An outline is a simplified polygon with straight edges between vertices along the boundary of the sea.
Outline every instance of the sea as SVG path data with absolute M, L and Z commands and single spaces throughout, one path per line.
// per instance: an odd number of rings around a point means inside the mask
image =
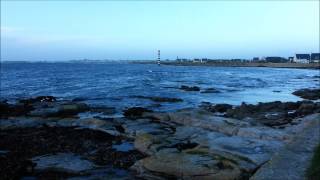
M 161 111 L 173 111 L 179 109 L 199 106 L 202 102 L 219 103 L 226 103 L 236 105 L 242 104 L 242 102 L 254 104 L 260 102 L 283 101 L 297 101 L 302 100 L 298 97 L 291 94 L 296 90 L 306 88 L 314 88 L 319 87 L 319 70 L 305 69 L 274 68 L 260 67 L 219 67 L 197 66 L 173 66 L 150 64 L 136 64 L 124 62 L 56 62 L 52 63 L 36 62 L 32 63 L 22 62 L 1 62 L 1 91 L 0 97 L 2 100 L 6 99 L 12 102 L 22 99 L 44 95 L 51 95 L 63 100 L 71 100 L 75 99 L 84 102 L 93 106 L 102 106 L 115 107 L 119 113 L 124 109 L 135 106 L 144 107 L 154 110 Z M 151 100 L 138 98 L 137 96 L 182 98 L 183 102 L 154 102 Z M 200 87 L 201 91 L 184 91 L 178 88 L 183 85 Z M 200 93 L 207 88 L 214 88 L 219 92 L 213 93 Z

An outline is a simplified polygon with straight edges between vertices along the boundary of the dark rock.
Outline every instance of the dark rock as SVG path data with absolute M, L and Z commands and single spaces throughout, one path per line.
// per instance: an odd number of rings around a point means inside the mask
M 320 89 L 300 89 L 302 90 L 298 90 L 292 93 L 293 94 L 300 97 L 304 99 L 313 100 L 315 100 L 320 99 Z
M 114 126 L 117 131 L 121 133 L 125 133 L 125 129 L 120 125 L 116 125 Z
M 317 108 L 317 104 L 316 104 L 312 102 L 305 102 L 301 103 L 301 104 L 297 110 L 297 112 L 296 113 L 301 116 L 302 115 L 307 115 L 313 113 Z
M 1 117 L 6 116 L 8 116 L 9 112 L 10 114 L 10 109 L 11 109 L 8 103 L 7 104 L 7 100 L 3 100 L 5 101 L 0 101 L 0 115 Z
M 180 151 L 188 149 L 196 148 L 194 147 L 198 146 L 198 143 L 190 142 L 189 141 L 186 143 L 178 143 L 172 146 L 171 148 L 175 148 L 179 150 Z
M 86 104 L 82 103 L 70 103 L 66 104 L 55 104 L 50 107 L 38 108 L 28 113 L 28 115 L 38 117 L 60 117 L 73 116 L 78 114 L 79 113 L 84 112 L 89 110 L 89 108 Z
M 123 115 L 128 118 L 134 119 L 138 118 L 142 116 L 144 112 L 154 112 L 152 111 L 142 107 L 133 107 L 128 109 L 127 109 L 123 111 Z
M 33 110 L 33 107 L 29 105 L 18 104 L 14 105 L 12 104 L 8 104 L 7 101 L 3 101 L 1 102 L 0 103 L 0 117 L 5 118 L 9 117 L 10 116 L 20 116 L 25 115 L 32 110 Z
M 179 89 L 186 91 L 200 91 L 200 87 L 196 86 L 188 86 L 182 85 Z
M 277 126 L 287 124 L 291 122 L 293 118 L 310 114 L 317 112 L 319 108 L 317 104 L 311 101 L 293 102 L 287 102 L 283 103 L 279 101 L 264 103 L 260 103 L 256 105 L 250 105 L 243 103 L 239 106 L 238 106 L 233 109 L 227 109 L 225 116 L 238 119 L 251 118 L 265 125 L 270 126 Z
M 203 93 L 220 93 L 220 91 L 214 88 L 208 88 L 202 91 L 200 92 Z
M 233 106 L 228 104 L 218 104 L 214 106 L 215 111 L 222 113 L 227 111 L 228 109 L 232 109 Z
M 50 154 L 67 153 L 72 153 L 80 156 L 87 160 L 92 161 L 97 165 L 110 165 L 117 168 L 127 168 L 133 165 L 138 160 L 145 156 L 135 150 L 131 150 L 127 152 L 117 152 L 112 148 L 113 142 L 123 141 L 123 137 L 114 136 L 104 132 L 87 129 L 79 129 L 68 127 L 43 127 L 39 128 L 22 128 L 7 130 L 0 130 L 0 149 L 4 149 L 10 152 L 0 156 L 0 169 L 1 179 L 19 179 L 26 176 L 40 177 L 47 179 L 51 177 L 52 173 L 42 172 L 32 172 L 34 165 L 29 159 L 37 156 L 41 156 Z M 63 175 L 67 177 L 71 176 L 67 174 Z
M 272 112 L 270 113 L 266 113 L 261 115 L 257 118 L 259 122 L 265 125 L 270 126 L 279 126 L 287 124 L 291 122 L 292 120 L 292 118 L 288 118 L 288 116 L 287 112 L 276 112 L 272 113 Z
M 39 97 L 27 99 L 21 100 L 18 102 L 25 104 L 32 104 L 40 102 L 54 102 L 58 100 L 55 97 L 51 96 L 37 96 Z
M 21 153 L 10 153 L 4 156 L 0 156 L 0 171 L 1 179 L 19 179 L 24 176 L 32 174 L 34 171 L 35 163 L 32 162 L 32 161 L 21 156 Z
M 151 100 L 155 102 L 182 102 L 183 100 L 179 98 L 175 98 L 163 97 L 157 97 L 141 96 L 133 96 L 136 98 L 147 99 Z
M 38 117 L 45 117 L 43 118 L 50 117 L 59 116 L 59 108 L 57 107 L 54 107 L 50 108 L 39 108 L 32 111 L 28 113 L 29 116 Z
M 199 107 L 201 107 L 208 111 L 213 112 L 218 112 L 223 113 L 227 111 L 228 109 L 232 109 L 233 107 L 232 105 L 228 104 L 212 104 L 208 102 L 203 102 L 201 106 Z

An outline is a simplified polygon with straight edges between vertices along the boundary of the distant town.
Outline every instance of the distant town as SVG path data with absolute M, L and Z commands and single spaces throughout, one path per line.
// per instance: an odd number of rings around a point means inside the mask
M 320 63 L 320 53 L 313 53 L 309 54 L 295 54 L 295 56 L 287 57 L 272 56 L 264 57 L 254 57 L 251 59 L 217 59 L 199 58 L 189 59 L 181 58 L 177 57 L 176 61 L 181 62 L 195 62 L 199 63 L 214 62 L 231 62 L 229 61 L 236 62 L 242 62 L 269 63 L 267 62 L 274 63 L 305 63 L 303 64 L 312 63 Z

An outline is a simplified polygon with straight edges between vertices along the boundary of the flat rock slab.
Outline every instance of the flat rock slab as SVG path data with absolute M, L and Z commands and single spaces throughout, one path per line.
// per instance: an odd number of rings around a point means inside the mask
M 91 162 L 87 160 L 82 159 L 81 157 L 72 153 L 60 153 L 58 154 L 52 155 L 48 155 L 40 156 L 32 158 L 32 161 L 37 164 L 36 165 L 35 170 L 53 170 L 71 173 L 78 173 L 89 170 L 95 167 L 95 165 Z
M 305 130 L 295 136 L 292 141 L 288 144 L 281 150 L 274 155 L 269 162 L 262 166 L 254 175 L 250 180 L 266 180 L 270 179 L 293 180 L 297 180 L 306 179 L 305 174 L 313 155 L 315 148 L 320 142 L 320 120 L 319 115 L 314 119 L 310 119 L 307 127 L 305 127 Z
M 209 149 L 213 151 L 220 151 L 229 153 L 245 158 L 249 160 L 257 165 L 260 165 L 269 160 L 272 154 L 281 148 L 283 144 L 281 142 L 277 141 L 269 141 L 259 140 L 251 138 L 246 138 L 234 136 L 229 136 L 225 137 L 220 137 L 209 141 Z
M 222 179 L 226 180 L 230 179 L 235 179 L 240 176 L 241 172 L 239 168 L 235 167 L 237 166 L 231 162 L 226 160 L 216 159 L 210 156 L 195 154 L 189 154 L 181 152 L 177 152 L 163 151 L 165 152 L 160 152 L 156 155 L 141 160 L 136 163 L 132 168 L 139 171 L 144 168 L 148 171 L 152 172 L 156 172 L 165 176 L 166 177 L 188 179 Z

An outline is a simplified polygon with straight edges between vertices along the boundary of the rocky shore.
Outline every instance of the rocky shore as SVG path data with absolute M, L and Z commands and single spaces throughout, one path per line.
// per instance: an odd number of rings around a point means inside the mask
M 254 105 L 243 103 L 239 106 L 234 106 L 227 104 L 214 104 L 207 102 L 202 103 L 199 107 L 183 109 L 173 112 L 161 112 L 153 111 L 143 107 L 132 107 L 124 110 L 121 117 L 106 118 L 102 115 L 115 113 L 115 107 L 92 107 L 78 100 L 70 101 L 59 100 L 55 97 L 49 96 L 43 96 L 20 100 L 13 105 L 3 100 L 0 104 L 0 179 L 19 179 L 23 178 L 56 179 L 66 178 L 75 179 L 238 179 L 264 179 L 258 174 L 267 174 L 264 169 L 271 169 L 264 165 L 273 160 L 276 154 L 282 153 L 289 146 L 299 146 L 298 135 L 311 131 L 310 126 L 315 131 L 320 120 L 319 88 L 315 90 L 302 90 L 292 93 L 306 99 L 298 102 L 282 102 L 278 101 L 258 104 Z M 175 103 L 183 101 L 182 99 L 155 97 L 139 96 L 135 98 L 149 99 L 155 102 L 170 102 Z M 187 91 L 200 91 L 200 89 L 185 86 L 180 89 Z M 303 159 L 302 164 L 308 164 L 308 158 Z M 88 115 L 82 117 L 83 112 Z

